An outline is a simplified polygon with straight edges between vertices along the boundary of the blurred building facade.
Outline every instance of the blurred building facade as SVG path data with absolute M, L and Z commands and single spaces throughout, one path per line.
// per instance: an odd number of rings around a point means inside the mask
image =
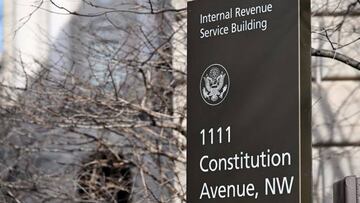
M 36 74 L 42 68 L 39 64 L 51 63 L 60 66 L 75 66 L 78 74 L 86 74 L 87 63 L 91 63 L 79 50 L 87 44 L 88 50 L 99 50 L 95 42 L 107 39 L 115 43 L 127 39 L 127 45 L 145 49 L 150 47 L 143 46 L 136 36 L 129 36 L 125 33 L 114 29 L 113 25 L 104 22 L 104 18 L 90 18 L 64 14 L 64 10 L 46 1 L 30 0 L 4 0 L 4 49 L 2 65 L 0 72 L 0 81 L 4 86 L 1 91 L 2 96 L 16 100 L 21 90 L 26 88 L 32 75 Z M 318 58 L 313 58 L 312 66 L 313 78 L 313 125 L 312 129 L 313 145 L 313 179 L 314 203 L 332 203 L 332 184 L 343 177 L 350 175 L 360 175 L 360 101 L 360 72 L 344 64 L 332 59 Z M 332 1 L 312 0 L 312 12 L 317 14 L 312 15 L 313 39 L 312 47 L 332 50 L 332 45 L 328 41 L 329 36 L 323 35 L 319 39 L 319 33 L 324 33 L 324 27 L 332 29 L 338 25 L 344 19 L 343 15 L 348 10 L 351 0 L 342 1 L 330 0 Z M 70 172 L 63 167 L 63 163 L 76 163 L 89 157 L 92 153 L 71 153 L 47 152 L 31 158 L 37 167 L 47 169 L 49 174 L 56 173 L 63 173 L 65 178 L 54 184 L 60 184 L 69 185 L 68 190 L 76 195 L 76 187 L 71 182 L 77 174 L 76 170 Z M 146 16 L 138 16 L 126 13 L 108 17 L 115 26 L 127 27 L 137 29 L 139 25 L 148 25 L 141 30 L 148 35 L 152 35 L 152 27 L 158 26 L 159 19 Z M 346 17 L 347 23 L 342 27 L 343 31 L 329 37 L 338 45 L 347 44 L 357 39 L 360 34 L 360 15 L 351 15 Z M 184 31 L 176 33 L 172 39 L 173 47 L 172 55 L 174 68 L 182 71 L 186 71 L 186 28 L 180 28 Z M 72 1 L 55 1 L 64 8 L 81 13 L 91 13 L 98 12 L 99 8 L 87 5 L 81 0 Z M 338 51 L 359 60 L 360 52 L 360 43 L 352 43 Z M 118 6 L 125 9 L 130 6 L 126 1 L 98 0 L 97 5 L 112 7 Z M 184 93 L 173 97 L 173 105 L 185 106 L 186 86 L 184 83 L 177 91 Z M 185 165 L 171 166 L 180 173 L 181 180 L 176 187 L 185 188 Z M 101 30 L 99 38 L 93 41 L 85 40 L 89 27 L 91 31 Z M 40 132 L 35 139 L 41 140 L 45 137 L 56 137 L 60 131 Z M 171 3 L 174 8 L 185 8 L 186 1 L 174 0 Z M 186 22 L 186 16 L 180 16 L 177 22 L 172 25 L 175 30 Z M 135 188 L 141 188 L 143 180 L 140 175 L 134 175 Z M 44 146 L 50 149 L 61 149 L 65 146 L 55 145 L 50 142 L 44 142 Z M 73 139 L 75 135 L 66 133 L 60 143 L 65 143 Z M 139 189 L 133 198 L 134 203 L 140 199 L 144 190 Z M 29 197 L 22 199 L 26 202 L 36 202 L 37 198 Z M 19 144 L 27 145 L 27 141 L 17 136 Z M 110 142 L 124 142 L 110 135 Z M 0 169 L 4 169 L 14 161 L 5 162 Z M 28 64 L 25 70 L 21 64 Z M 95 146 L 88 145 L 89 151 Z M 182 202 L 179 198 L 173 202 Z M 143 1 L 137 0 L 141 6 Z M 155 198 L 162 194 L 154 194 Z M 157 43 L 163 43 L 160 38 Z M 179 74 L 174 77 L 184 77 Z M 181 156 L 185 156 L 184 150 Z M 152 191 L 158 191 L 155 187 Z M 153 168 L 152 163 L 148 165 Z
M 4 56 L 0 73 L 2 105 L 11 107 L 24 93 L 44 68 L 50 67 L 54 69 L 52 73 L 54 77 L 65 77 L 66 70 L 81 78 L 90 78 L 91 70 L 95 70 L 98 74 L 96 79 L 92 79 L 93 84 L 105 83 L 102 71 L 107 69 L 108 61 L 118 60 L 117 65 L 127 65 L 124 61 L 129 58 L 136 58 L 141 61 L 149 59 L 149 63 L 155 60 L 151 52 L 154 47 L 159 47 L 167 39 L 160 32 L 168 32 L 172 29 L 180 30 L 172 40 L 174 45 L 171 52 L 174 57 L 174 67 L 182 71 L 186 69 L 186 50 L 184 26 L 179 26 L 186 19 L 181 19 L 173 24 L 164 25 L 162 15 L 144 15 L 128 12 L 135 9 L 143 9 L 143 5 L 149 7 L 148 3 L 143 1 L 130 1 L 107 0 L 87 1 L 79 0 L 59 1 L 17 0 L 4 0 Z M 10 176 L 16 181 L 23 179 L 8 174 L 16 168 L 30 174 L 41 174 L 46 176 L 42 183 L 45 188 L 38 188 L 40 193 L 47 193 L 51 202 L 71 202 L 84 196 L 84 191 L 93 190 L 94 194 L 102 188 L 90 189 L 81 184 L 89 181 L 87 176 L 79 176 L 79 173 L 89 173 L 93 170 L 79 166 L 87 162 L 91 163 L 102 157 L 103 151 L 98 152 L 98 146 L 92 143 L 78 145 L 74 143 L 87 143 L 81 136 L 59 129 L 54 129 L 50 131 L 31 125 L 22 126 L 33 132 L 32 136 L 26 138 L 14 128 L 3 132 L 1 136 L 8 137 L 11 142 L 22 148 L 34 149 L 33 143 L 37 143 L 42 146 L 38 153 L 25 155 L 20 159 L 10 148 L 4 147 L 0 152 L 2 162 L 0 170 L 6 180 Z M 110 202 L 154 202 L 158 201 L 175 202 L 182 202 L 180 195 L 160 184 L 155 180 L 166 177 L 176 190 L 185 191 L 185 164 L 177 165 L 144 153 L 138 157 L 141 163 L 145 162 L 146 171 L 125 168 L 116 172 L 115 177 L 124 179 L 130 182 L 125 184 L 124 194 L 119 192 L 115 195 L 120 197 Z M 87 133 L 104 138 L 110 143 L 119 144 L 117 151 L 119 157 L 135 156 L 135 152 L 120 146 L 130 145 L 126 138 L 110 133 L 105 134 L 96 130 L 82 130 Z M 130 87 L 122 93 L 127 95 L 129 99 L 143 96 L 144 92 L 136 87 L 142 85 L 128 77 Z M 184 8 L 186 2 L 172 1 L 153 1 L 152 8 L 159 10 L 163 8 Z M 23 191 L 15 194 L 23 202 L 36 203 L 44 200 L 44 197 L 33 195 L 31 191 Z M 186 86 L 185 82 L 178 92 L 183 92 L 173 96 L 175 108 L 186 105 L 184 99 Z M 0 202 L 13 200 L 6 195 L 14 195 L 4 191 L 0 196 Z M 97 16 L 97 13 L 109 11 L 113 8 L 120 8 L 121 11 Z M 114 71 L 114 77 L 125 80 L 125 75 L 121 72 Z M 167 82 L 166 78 L 154 76 L 154 80 Z M 178 155 L 179 159 L 184 159 L 186 150 L 184 150 Z M 61 199 L 68 195 L 74 200 Z M 165 144 L 169 151 L 176 150 Z M 89 14 L 95 16 L 82 16 L 76 14 Z M 115 53 L 112 58 L 106 55 L 110 53 Z M 49 178 L 56 173 L 56 178 Z M 103 199 L 102 203 L 111 201 Z M 135 143 L 141 147 L 143 143 Z M 125 60 L 120 62 L 119 57 Z M 73 182 L 77 180 L 83 182 Z
M 313 142 L 313 171 L 314 203 L 326 203 L 333 202 L 332 193 L 333 188 L 332 184 L 346 176 L 353 175 L 359 176 L 360 172 L 360 113 L 360 105 L 359 101 L 360 97 L 360 71 L 345 64 L 329 58 L 324 58 L 312 57 L 313 86 L 312 92 L 313 98 L 312 134 Z M 342 1 L 329 0 L 331 1 L 312 0 L 312 48 L 319 49 L 333 50 L 334 47 L 338 52 L 360 61 L 360 43 L 356 43 L 359 37 L 360 29 L 359 23 L 360 19 L 359 10 L 360 4 L 350 0 Z

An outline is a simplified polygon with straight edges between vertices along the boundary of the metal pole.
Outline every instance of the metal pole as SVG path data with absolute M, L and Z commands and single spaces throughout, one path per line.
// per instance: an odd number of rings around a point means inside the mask
M 334 190 L 334 203 L 360 203 L 360 197 L 359 199 L 360 191 L 360 179 L 355 176 L 349 176 L 335 183 L 333 188 Z

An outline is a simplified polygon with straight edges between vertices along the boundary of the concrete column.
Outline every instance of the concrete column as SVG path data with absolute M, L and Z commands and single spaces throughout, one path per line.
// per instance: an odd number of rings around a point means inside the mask
M 40 66 L 38 63 L 44 64 L 46 62 L 49 48 L 47 35 L 49 19 L 49 12 L 42 9 L 48 9 L 48 3 L 34 0 L 4 0 L 4 56 L 3 65 L 0 71 L 1 97 L 2 102 L 9 104 L 13 103 L 17 99 L 17 95 L 23 91 L 34 76 L 35 78 Z

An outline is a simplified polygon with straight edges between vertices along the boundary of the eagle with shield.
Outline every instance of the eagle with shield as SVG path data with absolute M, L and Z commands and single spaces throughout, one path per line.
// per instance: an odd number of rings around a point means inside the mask
M 229 86 L 225 84 L 225 81 L 226 73 L 218 68 L 219 67 L 211 67 L 211 68 L 208 73 L 204 75 L 203 79 L 205 84 L 202 90 L 203 96 L 204 98 L 213 101 L 211 102 L 215 102 L 220 99 L 223 99 L 225 93 Z

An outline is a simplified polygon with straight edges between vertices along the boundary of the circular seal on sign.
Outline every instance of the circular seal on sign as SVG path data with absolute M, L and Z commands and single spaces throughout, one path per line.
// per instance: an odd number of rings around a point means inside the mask
M 219 64 L 213 64 L 206 68 L 201 77 L 200 82 L 200 93 L 203 100 L 209 105 L 214 106 L 218 105 L 224 101 L 229 91 L 230 85 L 230 79 L 227 71 L 225 67 Z

